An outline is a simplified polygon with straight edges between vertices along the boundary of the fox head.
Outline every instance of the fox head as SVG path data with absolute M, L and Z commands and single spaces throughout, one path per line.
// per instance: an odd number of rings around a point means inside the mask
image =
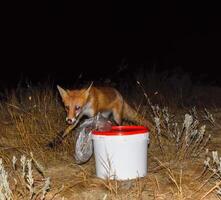
M 67 113 L 66 122 L 69 124 L 73 124 L 84 109 L 87 102 L 92 84 L 88 87 L 90 88 L 79 90 L 66 90 L 57 85 L 57 88 L 60 94 L 65 107 L 66 113 Z

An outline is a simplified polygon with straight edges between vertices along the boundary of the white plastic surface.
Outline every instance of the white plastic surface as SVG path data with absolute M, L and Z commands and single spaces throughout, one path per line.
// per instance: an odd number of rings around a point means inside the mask
M 138 177 L 142 177 L 146 176 L 147 172 L 147 155 L 149 139 L 149 135 L 147 131 L 147 133 L 121 136 L 116 135 L 112 136 L 106 136 L 96 135 L 92 134 L 92 138 L 93 142 L 95 159 L 96 165 L 96 173 L 97 177 L 104 179 L 111 179 L 124 180 L 133 179 Z

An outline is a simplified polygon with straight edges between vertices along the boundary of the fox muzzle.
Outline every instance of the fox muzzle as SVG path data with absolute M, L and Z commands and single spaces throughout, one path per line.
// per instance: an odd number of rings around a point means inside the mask
M 72 124 L 76 121 L 76 118 L 66 118 L 66 122 L 71 125 Z

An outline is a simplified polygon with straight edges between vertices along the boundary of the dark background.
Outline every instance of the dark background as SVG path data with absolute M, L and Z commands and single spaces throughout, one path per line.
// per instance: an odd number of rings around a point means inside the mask
M 144 68 L 151 69 L 154 65 L 159 72 L 178 68 L 189 73 L 193 80 L 200 80 L 206 84 L 221 85 L 221 79 L 219 74 L 221 49 L 220 13 L 218 5 L 206 3 L 202 3 L 193 4 L 169 2 L 168 1 L 160 2 L 143 3 L 139 2 L 111 2 L 106 5 L 100 3 L 96 6 L 94 2 L 89 3 L 83 2 L 81 6 L 75 3 L 70 4 L 58 0 L 54 1 L 48 1 L 47 5 L 43 5 L 43 15 L 32 15 L 31 12 L 21 18 L 19 15 L 15 15 L 5 23 L 2 51 L 2 71 L 0 78 L 2 87 L 15 87 L 20 79 L 27 79 L 34 83 L 40 82 L 48 78 L 53 79 L 56 84 L 70 84 L 75 81 L 82 73 L 82 80 L 88 81 L 109 78 L 114 79 L 118 76 L 119 66 L 126 64 L 127 66 L 122 73 L 129 74 L 136 73 L 137 68 Z

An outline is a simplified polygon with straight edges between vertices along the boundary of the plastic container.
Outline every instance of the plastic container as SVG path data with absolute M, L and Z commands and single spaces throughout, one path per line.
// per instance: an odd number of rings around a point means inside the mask
M 92 136 L 94 151 L 96 167 L 96 173 L 97 177 L 104 179 L 110 179 L 125 180 L 132 179 L 140 177 L 144 177 L 147 173 L 147 155 L 149 139 L 149 130 L 142 126 L 112 126 L 112 129 L 109 131 L 92 131 Z

